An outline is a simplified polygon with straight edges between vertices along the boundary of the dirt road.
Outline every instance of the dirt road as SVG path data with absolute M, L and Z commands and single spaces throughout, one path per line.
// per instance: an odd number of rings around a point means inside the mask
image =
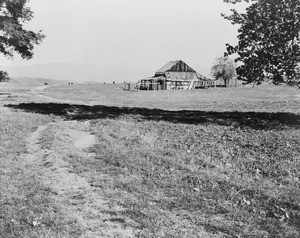
M 108 213 L 106 211 L 117 212 L 124 209 L 116 205 L 112 207 L 96 188 L 92 187 L 83 172 L 78 172 L 73 169 L 71 160 L 87 159 L 93 159 L 94 154 L 88 152 L 88 148 L 97 143 L 95 136 L 88 132 L 90 126 L 89 122 L 65 121 L 59 121 L 43 126 L 41 126 L 29 136 L 27 145 L 29 153 L 25 157 L 25 164 L 29 165 L 35 172 L 39 179 L 47 188 L 51 190 L 52 198 L 61 208 L 67 216 L 75 218 L 83 232 L 81 237 L 134 237 L 134 232 L 132 228 L 123 226 L 118 223 L 112 221 L 119 220 Z

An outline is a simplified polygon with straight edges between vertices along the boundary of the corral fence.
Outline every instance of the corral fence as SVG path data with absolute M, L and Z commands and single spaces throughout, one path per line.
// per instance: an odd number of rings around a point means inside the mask
M 142 82 L 136 83 L 128 82 L 124 82 L 123 85 L 123 90 L 129 91 L 146 90 L 152 91 L 155 90 L 163 90 L 163 85 L 162 85 L 158 83 Z
M 203 89 L 221 87 L 237 87 L 236 79 L 229 82 L 228 82 L 226 86 L 221 80 L 199 80 L 185 81 L 187 80 L 181 81 L 178 80 L 174 81 L 169 80 L 167 84 L 166 80 L 161 81 L 147 80 L 140 80 L 138 83 L 128 82 L 125 81 L 123 84 L 123 90 L 129 91 L 148 90 L 146 91 L 171 90 L 175 90 L 188 89 L 186 90 Z
M 153 83 L 147 82 L 145 83 L 140 83 L 138 84 L 138 88 L 141 90 L 161 90 L 163 89 L 163 85 L 162 85 L 159 83 Z
M 200 81 L 196 81 L 194 88 L 196 89 L 201 88 L 216 88 L 217 84 L 218 83 L 214 80 L 208 80 L 204 81 L 198 80 Z
M 123 90 L 130 91 L 137 91 L 139 89 L 138 84 L 139 83 L 125 82 L 123 84 Z

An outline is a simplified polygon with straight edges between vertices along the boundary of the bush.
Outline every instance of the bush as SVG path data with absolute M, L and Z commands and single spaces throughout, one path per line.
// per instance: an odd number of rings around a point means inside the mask
M 10 79 L 7 72 L 5 71 L 0 71 L 0 82 L 6 82 L 10 80 Z

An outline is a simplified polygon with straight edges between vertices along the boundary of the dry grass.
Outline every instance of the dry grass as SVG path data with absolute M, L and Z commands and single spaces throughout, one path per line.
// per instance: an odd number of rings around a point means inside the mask
M 52 121 L 51 117 L 18 112 L 12 112 L 1 109 L 0 114 L 0 208 L 0 237 L 10 238 L 11 237 L 76 237 L 80 232 L 76 227 L 76 221 L 72 218 L 65 216 L 59 205 L 54 203 L 51 198 L 51 192 L 41 182 L 28 164 L 25 163 L 25 157 L 29 154 L 26 147 L 28 135 L 37 129 L 38 125 L 43 125 Z
M 92 186 L 100 187 L 111 200 L 126 208 L 126 211 L 114 215 L 121 217 L 129 217 L 135 221 L 135 228 L 141 230 L 139 236 L 148 237 L 223 237 L 298 237 L 300 233 L 300 206 L 299 202 L 300 190 L 300 160 L 299 156 L 300 152 L 299 127 L 267 130 L 256 130 L 249 127 L 237 128 L 231 126 L 174 124 L 163 122 L 138 121 L 134 119 L 126 118 L 113 120 L 94 120 L 92 130 L 97 136 L 100 143 L 91 150 L 98 155 L 96 159 L 85 161 L 75 165 L 79 170 L 88 166 L 90 170 L 88 175 Z
M 78 104 L 100 105 L 109 106 L 148 108 L 157 108 L 167 110 L 194 110 L 217 111 L 243 111 L 274 112 L 278 111 L 283 112 L 300 112 L 300 107 L 299 103 L 300 95 L 296 89 L 286 86 L 282 86 L 278 87 L 266 84 L 254 87 L 249 86 L 233 88 L 222 88 L 202 90 L 186 91 L 146 91 L 130 92 L 122 90 L 122 85 L 106 85 L 96 84 L 94 85 L 86 84 L 80 85 L 69 85 L 46 88 L 45 95 L 58 99 L 72 101 Z
M 84 179 L 93 190 L 91 194 L 97 194 L 109 203 L 99 208 L 100 213 L 109 215 L 103 221 L 134 229 L 137 237 L 276 237 L 295 238 L 300 237 L 300 106 L 298 92 L 290 88 L 262 86 L 254 89 L 249 87 L 185 92 L 140 92 L 134 93 L 124 92 L 116 85 L 71 85 L 73 86 L 47 89 L 46 96 L 77 102 L 77 104 L 39 103 L 38 97 L 31 101 L 30 94 L 21 101 L 30 103 L 13 105 L 9 107 L 27 111 L 27 113 L 7 111 L 6 117 L 1 114 L 0 121 L 8 125 L 0 127 L 2 140 L 10 142 L 0 145 L 0 155 L 11 154 L 0 161 L 6 182 L 0 181 L 0 185 L 8 187 L 1 190 L 0 205 L 5 208 L 5 216 L 0 217 L 0 221 L 5 222 L 5 236 L 18 237 L 22 233 L 30 237 L 47 237 L 46 230 L 50 232 L 48 237 L 71 236 L 80 236 L 82 233 L 76 220 L 71 220 L 51 198 L 51 191 L 45 190 L 45 185 L 37 182 L 32 170 L 21 168 L 16 163 L 24 153 L 24 138 L 38 127 L 52 120 L 47 114 L 56 115 L 57 128 L 62 128 L 62 119 L 85 121 L 90 121 L 85 129 L 96 136 L 97 143 L 87 152 L 94 153 L 95 157 L 74 155 L 72 151 L 62 152 L 70 157 L 65 158 L 71 168 L 71 172 Z M 58 129 L 46 128 L 41 145 L 44 149 L 62 151 L 54 146 L 59 141 L 56 136 Z M 34 220 L 42 215 L 50 222 L 40 222 L 46 226 L 32 226 Z M 26 214 L 33 214 L 24 222 L 20 212 L 22 207 L 28 207 Z M 16 219 L 23 226 L 13 226 L 11 221 Z M 185 110 L 180 111 L 149 109 L 154 107 L 162 109 Z M 91 200 L 81 196 L 82 203 Z M 16 201 L 7 208 L 9 201 Z M 92 105 L 82 105 L 81 101 Z M 31 199 L 22 200 L 26 196 Z

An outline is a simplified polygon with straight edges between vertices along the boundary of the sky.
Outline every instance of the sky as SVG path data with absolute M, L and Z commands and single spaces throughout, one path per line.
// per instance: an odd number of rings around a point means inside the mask
M 29 61 L 22 60 L 16 55 L 13 60 L 7 59 L 0 55 L 0 66 L 22 66 L 51 63 L 63 63 L 92 64 L 110 68 L 149 70 L 155 71 L 171 60 L 181 59 L 196 70 L 205 75 L 209 75 L 211 66 L 215 58 L 222 56 L 225 50 L 225 43 L 237 44 L 237 28 L 221 17 L 220 13 L 228 13 L 232 5 L 223 3 L 223 0 L 32 0 L 28 3 L 34 13 L 34 18 L 24 26 L 33 31 L 42 30 L 46 37 L 41 45 L 36 47 L 34 51 L 34 58 Z

